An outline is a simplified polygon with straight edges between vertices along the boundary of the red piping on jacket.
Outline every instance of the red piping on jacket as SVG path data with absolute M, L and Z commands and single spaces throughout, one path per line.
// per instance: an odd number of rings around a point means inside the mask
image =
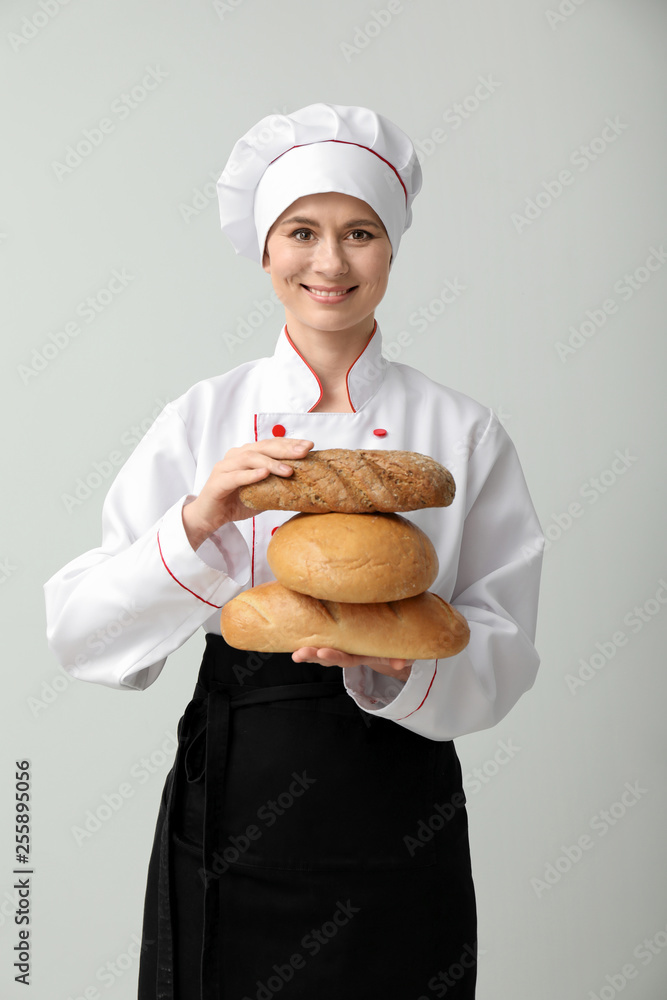
M 316 379 L 320 390 L 320 395 L 318 399 L 308 412 L 311 412 L 319 403 L 323 396 L 323 387 L 317 374 L 300 352 L 291 339 L 286 324 L 284 327 L 288 342 L 312 373 Z M 375 320 L 373 330 L 366 344 L 360 353 L 351 365 L 346 374 L 346 390 L 352 411 L 356 412 L 352 403 L 349 392 L 348 379 L 349 373 L 367 348 L 377 329 L 377 320 Z M 255 516 L 252 521 L 251 583 L 254 588 L 255 552 Z M 254 414 L 254 441 L 258 442 L 258 414 Z
M 188 592 L 204 603 L 219 610 L 223 606 L 218 606 L 211 603 L 202 598 L 179 581 L 171 571 L 167 565 L 164 558 L 161 547 L 159 535 L 159 529 L 157 535 L 157 541 L 161 559 L 165 568 L 169 574 L 176 583 Z
M 407 204 L 408 196 L 406 187 L 398 171 L 393 164 L 374 150 L 362 144 L 345 140 L 333 139 L 327 140 L 319 140 L 319 142 L 334 142 L 342 144 L 354 145 L 367 150 L 376 156 L 391 168 L 396 175 L 404 191 L 405 198 Z M 295 145 L 286 150 L 268 164 L 270 165 L 286 153 L 293 149 L 316 143 L 304 143 Z
M 254 575 L 255 553 L 255 516 L 252 517 L 252 543 L 251 566 L 251 587 L 254 587 Z M 256 443 L 258 440 L 257 413 L 254 416 L 254 437 Z
M 314 370 L 300 352 L 291 339 L 286 324 L 285 325 L 285 331 L 288 342 L 311 372 L 316 379 L 320 390 L 320 395 L 318 399 L 308 412 L 311 412 L 320 402 L 323 396 L 323 387 L 316 372 Z
M 285 331 L 287 339 L 290 345 L 309 369 L 317 380 L 320 391 L 320 395 L 317 401 L 307 412 L 312 412 L 322 399 L 323 393 L 323 388 L 321 383 L 317 374 L 297 348 L 290 337 L 285 323 Z M 368 340 L 360 353 L 350 366 L 345 376 L 347 397 L 353 412 L 357 412 L 352 403 L 349 391 L 348 377 L 352 369 L 359 359 L 365 352 L 377 329 L 377 320 L 375 320 L 372 332 Z
M 377 328 L 377 320 L 375 320 L 373 330 L 369 338 L 361 352 L 353 362 L 346 374 L 345 381 L 346 379 L 346 389 L 349 402 L 353 412 L 356 412 L 351 399 L 349 390 L 348 377 L 352 369 L 367 348 L 374 335 Z
M 434 673 L 426 693 L 422 701 L 413 711 L 409 713 L 405 716 L 399 718 L 395 721 L 401 721 L 407 718 L 422 707 L 430 691 L 437 672 L 437 666 L 438 660 L 435 661 Z

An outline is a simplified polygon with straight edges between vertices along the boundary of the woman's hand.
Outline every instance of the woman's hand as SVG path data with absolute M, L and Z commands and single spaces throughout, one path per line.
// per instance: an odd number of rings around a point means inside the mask
M 207 481 L 196 499 L 183 506 L 182 515 L 185 531 L 192 548 L 196 550 L 203 542 L 224 523 L 242 520 L 253 516 L 259 512 L 242 504 L 238 496 L 239 487 L 260 481 L 272 473 L 286 478 L 293 473 L 292 467 L 282 464 L 282 460 L 294 460 L 304 458 L 315 442 L 285 438 L 271 438 L 230 449 L 222 460 L 215 464 Z
M 402 681 L 406 681 L 410 675 L 413 662 L 405 659 L 391 658 L 383 658 L 353 655 L 331 648 L 302 647 L 292 654 L 292 659 L 296 662 L 314 662 L 326 666 L 339 666 L 344 669 L 364 664 L 377 672 L 394 677 Z

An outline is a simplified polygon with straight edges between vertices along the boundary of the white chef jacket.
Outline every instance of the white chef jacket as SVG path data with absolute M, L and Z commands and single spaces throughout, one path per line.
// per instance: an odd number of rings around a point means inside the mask
M 363 665 L 342 670 L 346 690 L 361 708 L 437 741 L 494 726 L 533 683 L 540 660 L 534 646 L 540 571 L 544 541 L 513 443 L 492 410 L 404 365 L 384 359 L 380 331 L 377 321 L 370 341 L 346 374 L 351 413 L 310 412 L 323 392 L 316 374 L 295 348 L 284 324 L 273 357 L 248 362 L 226 373 L 199 382 L 164 409 L 119 472 L 104 502 L 102 544 L 69 562 L 45 584 L 48 642 L 59 662 L 73 677 L 117 688 L 143 690 L 157 679 L 169 654 L 183 644 L 199 627 L 220 635 L 220 607 L 247 588 L 274 579 L 265 558 L 272 531 L 294 513 L 270 510 L 248 519 L 223 525 L 195 551 L 190 545 L 182 521 L 182 507 L 200 493 L 212 469 L 230 448 L 281 434 L 314 441 L 314 449 L 342 448 L 410 450 L 431 456 L 451 471 L 457 486 L 452 505 L 403 513 L 430 537 L 439 558 L 439 573 L 431 589 L 458 609 L 470 624 L 470 644 L 449 659 L 415 661 L 407 682 L 386 676 Z

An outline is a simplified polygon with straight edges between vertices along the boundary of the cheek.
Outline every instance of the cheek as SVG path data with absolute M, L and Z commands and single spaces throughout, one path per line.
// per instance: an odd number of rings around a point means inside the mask
M 374 258 L 368 262 L 369 267 L 369 271 L 373 276 L 373 284 L 380 286 L 388 282 L 390 270 L 391 253 L 387 251 L 383 248 Z
M 277 274 L 280 280 L 284 282 L 289 282 L 295 280 L 297 276 L 303 272 L 305 265 L 303 255 L 295 254 L 286 254 L 281 259 L 277 268 Z
M 389 275 L 389 265 L 388 261 L 382 261 L 382 262 L 375 271 L 371 282 L 374 288 L 384 291 L 388 285 Z

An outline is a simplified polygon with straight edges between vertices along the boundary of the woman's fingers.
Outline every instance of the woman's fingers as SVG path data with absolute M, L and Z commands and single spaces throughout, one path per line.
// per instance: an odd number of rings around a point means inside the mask
M 253 470 L 266 469 L 265 475 L 272 474 L 288 477 L 293 473 L 293 467 L 285 464 L 285 460 L 293 460 L 304 457 L 313 446 L 313 442 L 282 438 L 274 438 L 256 442 L 251 442 L 239 448 L 231 448 L 217 466 L 217 471 L 224 474 L 235 473 L 241 470 L 255 469 Z M 235 485 L 243 485 L 240 479 Z
M 189 541 L 195 550 L 205 539 L 227 521 L 240 520 L 253 516 L 255 512 L 240 502 L 237 491 L 240 487 L 260 481 L 271 474 L 287 477 L 293 474 L 293 468 L 283 460 L 303 458 L 313 446 L 313 441 L 284 438 L 272 438 L 229 449 L 224 458 L 215 464 L 208 479 L 197 497 L 183 510 L 183 521 Z
M 399 658 L 383 658 L 349 654 L 330 647 L 303 647 L 292 653 L 292 659 L 296 662 L 314 662 L 326 666 L 339 666 L 343 668 L 348 668 L 364 664 L 380 673 L 391 676 L 401 675 L 406 669 L 411 666 L 413 661 Z

